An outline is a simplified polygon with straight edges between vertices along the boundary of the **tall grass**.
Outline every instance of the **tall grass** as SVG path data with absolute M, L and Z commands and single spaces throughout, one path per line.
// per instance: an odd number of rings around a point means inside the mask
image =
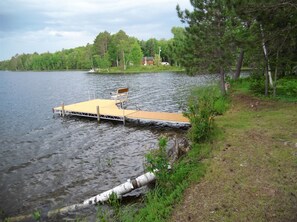
M 197 143 L 204 141 L 209 138 L 213 129 L 214 125 L 214 116 L 223 114 L 228 108 L 228 100 L 226 96 L 222 96 L 218 88 L 214 86 L 204 87 L 195 89 L 191 94 L 189 101 L 189 106 L 188 110 L 184 115 L 189 118 L 192 126 L 188 134 L 189 138 L 192 142 Z

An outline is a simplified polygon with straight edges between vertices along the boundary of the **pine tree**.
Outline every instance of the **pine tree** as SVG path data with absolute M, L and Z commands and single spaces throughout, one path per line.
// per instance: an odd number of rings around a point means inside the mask
M 187 23 L 186 32 L 186 43 L 185 54 L 182 60 L 182 64 L 186 67 L 187 72 L 193 74 L 205 72 L 219 73 L 220 79 L 220 87 L 223 94 L 226 94 L 225 85 L 225 72 L 230 70 L 231 64 L 233 60 L 232 58 L 232 54 L 234 46 L 230 30 L 232 30 L 230 19 L 230 15 L 224 0 L 190 0 L 193 10 L 194 11 L 184 10 L 186 11 L 181 11 L 179 6 L 177 6 L 178 15 L 183 23 Z

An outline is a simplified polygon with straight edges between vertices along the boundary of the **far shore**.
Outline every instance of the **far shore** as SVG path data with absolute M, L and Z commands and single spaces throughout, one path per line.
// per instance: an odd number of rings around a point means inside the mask
M 95 74 L 131 74 L 152 73 L 164 73 L 168 72 L 179 73 L 186 73 L 186 71 L 183 67 L 173 66 L 140 66 L 136 67 L 129 67 L 125 70 L 119 67 L 112 67 L 105 69 L 97 69 L 93 72 L 88 72 L 91 70 L 81 69 L 73 69 L 53 70 L 0 70 L 0 71 L 19 72 L 50 72 L 75 71 L 84 71 L 88 73 Z M 240 70 L 243 71 L 250 71 L 253 69 L 248 67 L 244 67 Z M 235 71 L 236 69 L 237 68 L 233 67 L 232 66 L 231 71 Z

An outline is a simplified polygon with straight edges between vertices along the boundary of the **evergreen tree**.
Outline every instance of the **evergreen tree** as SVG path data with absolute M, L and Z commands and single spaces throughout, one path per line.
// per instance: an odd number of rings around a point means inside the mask
M 181 63 L 182 58 L 185 52 L 184 50 L 185 48 L 186 40 L 186 36 L 185 29 L 181 27 L 173 27 L 171 30 L 172 33 L 174 37 L 170 45 L 171 57 L 171 58 L 178 67 Z
M 96 37 L 94 41 L 93 48 L 93 55 L 97 54 L 98 55 L 102 57 L 103 56 L 107 53 L 109 44 L 111 39 L 111 34 L 106 31 L 102 33 L 99 33 Z
M 146 49 L 144 53 L 145 56 L 154 57 L 154 55 L 159 53 L 158 42 L 155 38 L 152 38 L 146 41 Z
M 232 54 L 234 46 L 231 34 L 232 27 L 230 23 L 230 13 L 227 8 L 224 0 L 191 0 L 191 4 L 193 7 L 193 11 L 186 10 L 181 12 L 179 5 L 177 7 L 178 14 L 182 22 L 188 24 L 186 28 L 185 54 L 180 62 L 185 66 L 188 73 L 193 74 L 199 73 L 207 71 L 220 74 L 220 87 L 223 94 L 225 94 L 225 72 L 230 70 L 230 67 L 232 63 Z

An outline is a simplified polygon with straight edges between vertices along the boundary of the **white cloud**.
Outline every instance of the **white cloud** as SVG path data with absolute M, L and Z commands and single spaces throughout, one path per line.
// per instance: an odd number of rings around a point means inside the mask
M 181 26 L 175 9 L 176 5 L 180 4 L 182 8 L 190 8 L 189 0 L 152 0 L 148 1 L 136 0 L 30 0 L 0 0 L 0 15 L 2 19 L 0 21 L 0 60 L 7 59 L 17 53 L 39 52 L 50 51 L 50 52 L 59 50 L 63 48 L 71 48 L 92 43 L 96 36 L 100 32 L 107 31 L 114 33 L 122 29 L 129 35 L 134 36 L 140 39 L 147 39 L 152 37 L 159 38 L 171 38 L 171 26 Z

